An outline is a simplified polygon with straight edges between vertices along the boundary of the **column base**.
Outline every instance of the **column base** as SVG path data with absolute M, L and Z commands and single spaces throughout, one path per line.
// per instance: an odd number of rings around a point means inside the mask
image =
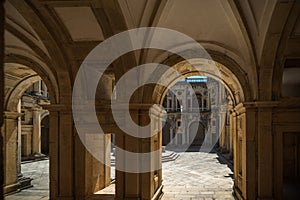
M 163 190 L 163 185 L 161 185 L 157 190 L 151 199 L 143 199 L 139 197 L 124 197 L 126 198 L 115 197 L 115 200 L 157 200 L 161 199 L 164 193 L 163 194 L 162 188 Z
M 139 197 L 124 197 L 126 198 L 119 197 L 115 197 L 115 200 L 141 200 L 141 198 Z
M 59 196 L 54 199 L 61 200 L 73 200 L 76 199 L 72 196 L 67 196 L 63 197 Z
M 4 194 L 7 195 L 16 193 L 20 191 L 20 184 L 18 181 L 17 183 L 5 186 L 4 187 Z
M 32 187 L 34 186 L 31 183 L 31 182 L 33 179 L 26 177 L 21 177 L 19 178 L 17 183 L 6 186 L 4 186 L 4 194 L 7 195 L 13 194 L 25 189 Z
M 233 197 L 234 195 L 235 199 L 240 200 L 245 200 L 245 199 L 242 194 L 242 193 L 239 188 L 235 187 L 233 189 Z
M 26 177 L 20 177 L 22 178 L 18 178 L 20 179 L 18 180 L 20 184 L 20 188 L 19 189 L 21 190 L 26 189 L 34 186 L 31 184 L 31 181 L 34 179 Z
M 163 185 L 161 185 L 157 190 L 151 200 L 156 200 L 161 199 L 161 198 L 163 195 L 164 194 L 162 190 L 163 189 Z

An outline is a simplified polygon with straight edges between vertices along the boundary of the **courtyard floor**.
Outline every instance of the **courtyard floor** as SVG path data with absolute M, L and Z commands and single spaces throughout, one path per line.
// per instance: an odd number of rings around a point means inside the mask
M 234 199 L 232 195 L 233 179 L 232 180 L 233 173 L 225 163 L 223 158 L 218 156 L 216 153 L 190 152 L 186 152 L 178 154 L 181 156 L 174 161 L 163 163 L 163 188 L 164 194 L 162 200 L 170 200 L 176 199 L 180 200 L 225 199 Z M 5 197 L 6 200 L 42 200 L 49 199 L 49 192 L 48 188 L 49 176 L 49 161 L 47 160 L 24 164 L 22 164 L 22 172 L 24 176 L 33 178 L 32 183 L 34 187 L 29 188 L 18 193 Z M 114 184 L 113 184 L 99 193 L 114 193 Z M 114 173 L 112 173 L 112 178 L 114 178 Z
M 177 199 L 180 200 L 187 200 L 228 199 L 234 199 L 232 195 L 233 179 L 232 180 L 233 173 L 227 166 L 222 158 L 221 158 L 215 153 L 191 152 L 183 152 L 178 159 L 173 162 L 163 163 L 163 183 L 164 187 L 163 190 L 165 194 L 162 199 L 165 200 Z

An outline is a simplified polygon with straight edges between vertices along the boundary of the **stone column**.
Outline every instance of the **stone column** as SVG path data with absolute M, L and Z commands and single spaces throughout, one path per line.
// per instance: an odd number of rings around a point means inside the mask
M 234 154 L 233 156 L 234 150 L 234 140 L 236 133 L 235 135 L 236 127 L 236 117 L 235 119 L 236 114 L 233 109 L 232 111 L 231 109 L 230 114 L 230 137 L 229 135 L 230 139 L 230 146 L 229 150 L 230 158 L 233 158 Z
M 273 192 L 273 186 L 274 182 L 273 175 L 274 175 L 273 170 L 274 170 L 273 163 L 274 158 L 273 151 L 273 137 L 272 128 L 273 122 L 272 124 L 273 107 L 277 105 L 277 102 L 261 102 L 256 105 L 258 111 L 257 115 L 258 137 L 257 149 L 258 155 L 258 199 L 274 199 Z
M 248 199 L 253 199 L 257 198 L 256 194 L 257 168 L 256 169 L 257 163 L 257 155 L 255 154 L 256 150 L 257 140 L 257 128 L 256 130 L 257 123 L 256 118 L 257 120 L 256 110 L 255 108 L 247 107 L 246 108 L 246 124 L 245 139 L 243 145 L 246 149 L 243 149 L 243 170 L 245 173 L 244 185 L 246 189 L 245 193 L 245 197 Z
M 78 188 L 74 189 L 75 184 L 75 175 L 78 176 L 74 170 L 75 166 L 74 155 L 74 142 L 75 130 L 74 130 L 72 113 L 69 105 L 61 104 L 53 104 L 51 105 L 43 106 L 44 109 L 49 110 L 49 150 L 50 164 L 49 168 L 50 172 L 50 199 L 74 199 L 76 191 L 83 185 L 79 185 Z
M 148 200 L 153 199 L 157 199 L 161 196 L 162 190 L 161 154 L 162 143 L 161 128 L 161 121 L 160 108 L 156 108 L 151 114 L 151 125 L 150 123 L 151 130 L 147 130 L 150 132 L 137 132 L 142 135 L 142 134 L 149 135 L 152 131 L 158 134 L 151 135 L 153 137 L 141 138 L 135 137 L 118 130 L 116 134 L 116 146 L 120 149 L 116 151 L 116 169 L 119 166 L 126 166 L 125 169 L 129 169 L 129 171 L 116 170 L 116 199 Z M 149 111 L 145 105 L 135 105 L 133 109 L 131 106 L 131 118 L 140 126 L 144 126 L 150 124 Z M 150 171 L 142 173 L 134 173 L 130 171 L 133 168 L 140 169 L 150 168 Z M 140 156 L 144 153 L 154 152 L 152 151 L 160 151 L 159 155 L 158 157 L 152 156 Z M 137 153 L 136 157 L 128 159 L 127 154 L 122 150 Z
M 48 97 L 47 93 L 48 95 L 48 90 L 46 85 L 43 81 L 41 84 L 42 84 L 42 90 L 44 94 L 44 96 Z
M 190 131 L 189 133 L 190 129 L 190 126 L 189 128 L 190 124 L 187 124 L 186 131 L 186 145 L 189 145 L 190 144 L 190 140 L 189 135 L 190 137 Z
M 186 128 L 186 124 L 183 124 L 181 121 L 181 126 L 184 126 L 183 130 L 184 130 L 182 134 L 182 141 L 180 145 L 184 145 L 186 142 L 186 133 L 187 135 Z
M 173 135 L 174 129 L 170 128 L 170 145 L 173 145 L 174 143 L 173 139 Z
M 277 105 L 277 102 L 246 102 L 248 103 L 239 104 L 235 109 L 237 122 L 236 126 L 236 134 L 234 144 L 235 153 L 234 154 L 235 178 L 235 191 L 239 199 L 273 199 L 273 146 L 272 121 L 273 107 Z
M 4 29 L 5 31 L 4 24 L 5 24 L 4 19 L 4 8 L 3 6 L 4 0 L 0 0 L 0 127 L 2 127 L 3 123 L 3 113 L 2 113 L 4 109 L 3 110 L 4 94 L 4 69 L 3 65 L 4 57 Z M 4 177 L 3 168 L 4 170 L 3 155 L 3 148 L 0 148 L 0 194 L 0 199 L 4 198 L 3 197 L 3 193 Z M 3 133 L 1 129 L 0 138 L 0 147 L 3 147 Z
M 227 153 L 228 151 L 228 134 L 226 128 L 226 112 L 223 105 L 222 104 L 220 110 L 219 108 L 218 119 L 219 117 L 218 123 L 219 121 L 217 131 L 215 136 L 213 139 L 213 143 L 216 143 L 218 138 L 218 134 L 221 134 L 222 142 L 222 150 Z
M 21 117 L 18 117 L 18 123 L 17 128 L 18 126 L 17 135 L 17 155 L 18 153 L 17 161 L 18 175 L 19 177 L 22 176 L 21 171 L 21 132 L 22 134 L 21 129 Z M 18 107 L 17 108 L 17 112 L 21 114 L 21 99 L 19 99 Z
M 4 139 L 4 143 L 5 145 L 3 146 L 4 150 L 4 193 L 9 193 L 18 190 L 20 185 L 18 181 L 18 168 L 17 164 L 18 160 L 17 136 L 18 132 L 18 117 L 21 117 L 20 113 L 14 112 L 4 112 L 4 123 L 2 127 L 2 131 Z
M 235 193 L 239 199 L 256 199 L 256 194 L 257 174 L 257 166 L 256 168 L 257 160 L 256 152 L 257 138 L 257 133 L 256 128 L 257 124 L 256 117 L 256 111 L 250 106 L 251 102 L 246 104 L 240 104 L 234 108 L 237 115 L 237 131 L 235 139 L 235 154 L 234 158 L 235 174 L 234 172 L 235 179 L 235 183 L 234 189 Z
M 110 166 L 106 166 L 95 158 L 93 156 L 85 147 L 78 135 L 75 126 L 74 128 L 72 113 L 70 109 L 67 105 L 48 105 L 43 108 L 49 110 L 50 130 L 49 139 L 50 147 L 49 145 L 50 167 L 50 199 L 85 199 L 94 195 L 94 193 L 102 189 L 110 184 Z M 110 163 L 110 146 L 105 142 L 110 140 L 111 134 L 107 133 L 99 140 L 95 141 L 88 137 L 90 144 L 94 142 L 96 146 L 105 158 L 107 163 Z M 89 126 L 88 121 L 85 124 Z
M 82 142 L 76 134 L 75 139 L 75 167 L 76 175 L 75 179 L 76 185 L 75 187 L 79 189 L 76 190 L 76 198 L 80 199 L 84 199 L 89 196 L 92 196 L 94 193 L 99 191 L 110 185 L 111 182 L 110 177 L 110 159 L 111 145 L 110 147 L 111 134 L 108 133 L 104 134 L 98 134 L 96 140 L 94 136 L 98 133 L 92 133 L 86 135 L 85 142 L 88 143 L 90 148 L 93 144 L 95 148 L 100 150 L 96 153 L 103 159 L 98 160 L 88 151 Z
M 36 93 L 40 94 L 41 93 L 41 89 L 40 85 L 41 87 L 40 81 L 37 81 L 37 82 L 33 84 L 33 91 Z
M 33 125 L 32 142 L 32 153 L 35 154 L 40 154 L 41 152 L 41 117 L 41 110 L 33 110 Z

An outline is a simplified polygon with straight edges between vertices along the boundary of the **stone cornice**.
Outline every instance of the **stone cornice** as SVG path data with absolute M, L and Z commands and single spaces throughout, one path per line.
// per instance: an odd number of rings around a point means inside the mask
M 234 110 L 237 114 L 241 114 L 246 112 L 246 110 L 257 109 L 270 109 L 278 107 L 279 103 L 279 101 L 257 101 L 253 102 L 244 102 L 237 105 L 234 109 Z
M 300 108 L 300 98 L 283 98 L 280 102 L 278 106 L 278 107 L 285 108 Z
M 42 105 L 42 107 L 44 110 L 55 111 L 62 111 L 67 112 L 65 111 L 70 111 L 72 110 L 71 105 L 72 104 L 52 104 L 48 105 Z
M 245 102 L 238 104 L 235 108 L 235 109 L 240 107 L 253 108 L 267 108 L 284 107 L 300 107 L 300 98 L 285 98 L 279 101 L 261 101 L 249 102 Z
M 253 108 L 273 108 L 278 106 L 279 102 L 280 101 L 256 101 L 254 102 L 247 102 L 241 103 L 246 109 Z

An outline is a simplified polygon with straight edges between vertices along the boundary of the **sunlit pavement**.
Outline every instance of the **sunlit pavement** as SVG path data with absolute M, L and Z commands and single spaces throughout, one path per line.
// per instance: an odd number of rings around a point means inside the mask
M 33 179 L 31 183 L 32 183 L 33 187 L 23 190 L 20 192 L 5 197 L 6 200 L 44 200 L 49 199 L 49 160 L 44 160 L 40 161 L 23 164 L 21 165 L 22 173 L 24 177 L 28 177 Z
M 162 199 L 166 200 L 171 199 L 180 199 L 184 200 L 189 199 L 234 199 L 232 195 L 233 180 L 231 177 L 233 176 L 233 172 L 228 168 L 226 164 L 220 164 L 220 159 L 216 153 L 190 152 L 185 152 L 180 154 L 180 157 L 176 161 L 163 164 L 163 175 L 164 195 Z
M 213 199 L 234 199 L 232 195 L 233 180 L 232 179 L 233 172 L 228 168 L 226 164 L 222 164 L 222 159 L 215 153 L 191 152 L 180 153 L 180 157 L 175 161 L 163 163 L 163 190 L 164 194 L 162 200 L 176 199 L 180 200 Z M 49 161 L 47 160 L 35 162 L 22 165 L 22 172 L 24 176 L 33 178 L 32 183 L 34 187 L 29 188 L 20 192 L 6 197 L 7 200 L 38 200 L 49 199 L 49 168 Z M 114 184 L 105 190 L 101 191 L 101 193 L 106 193 L 104 192 L 113 193 L 114 191 Z M 114 177 L 114 173 L 112 173 L 112 177 Z

